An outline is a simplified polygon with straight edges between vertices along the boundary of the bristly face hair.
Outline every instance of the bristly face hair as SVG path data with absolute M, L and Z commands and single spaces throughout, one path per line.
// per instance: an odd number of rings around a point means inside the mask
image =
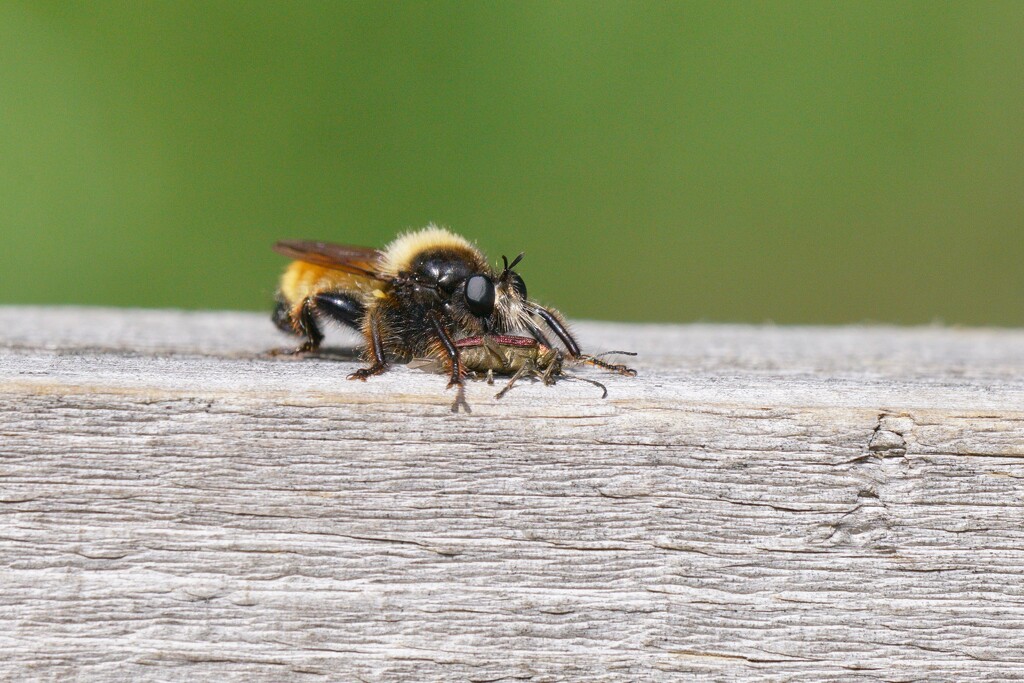
M 513 269 L 524 258 L 524 253 L 520 253 L 510 264 L 506 256 L 502 255 L 504 267 L 502 271 L 495 280 L 497 293 L 495 309 L 491 321 L 491 327 L 495 330 L 506 331 L 528 329 L 526 324 L 533 324 L 527 311 L 527 307 L 529 303 L 525 282 Z

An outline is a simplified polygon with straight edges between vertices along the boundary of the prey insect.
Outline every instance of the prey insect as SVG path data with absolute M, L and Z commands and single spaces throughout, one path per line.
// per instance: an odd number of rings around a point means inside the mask
M 602 389 L 602 398 L 607 397 L 607 388 L 601 382 L 565 372 L 566 367 L 588 365 L 626 376 L 636 376 L 636 371 L 624 365 L 606 362 L 600 357 L 614 354 L 625 355 L 636 355 L 630 352 L 612 351 L 594 356 L 583 354 L 572 357 L 557 349 L 547 346 L 530 337 L 503 335 L 468 337 L 457 341 L 456 345 L 461 350 L 464 366 L 474 373 L 486 373 L 488 382 L 493 383 L 494 374 L 511 376 L 508 382 L 495 396 L 500 399 L 512 388 L 517 381 L 525 377 L 536 377 L 546 385 L 552 385 L 560 379 L 584 381 Z

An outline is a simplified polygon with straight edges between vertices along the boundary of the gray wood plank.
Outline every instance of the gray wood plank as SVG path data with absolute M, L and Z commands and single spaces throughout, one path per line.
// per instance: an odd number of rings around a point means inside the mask
M 85 680 L 537 680 L 1012 680 L 1024 674 L 1024 331 L 938 328 L 576 324 L 587 350 L 638 350 L 636 379 L 578 371 L 608 384 L 609 398 L 585 383 L 522 384 L 499 401 L 482 381 L 467 387 L 468 412 L 453 413 L 444 377 L 402 367 L 365 383 L 348 382 L 354 338 L 338 331 L 328 338 L 335 350 L 318 359 L 269 358 L 263 352 L 286 343 L 264 316 L 242 313 L 0 307 L 0 664 L 0 679 Z

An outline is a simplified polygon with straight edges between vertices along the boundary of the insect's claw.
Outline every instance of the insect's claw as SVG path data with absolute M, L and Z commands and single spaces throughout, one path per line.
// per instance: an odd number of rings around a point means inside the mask
M 387 365 L 375 364 L 368 368 L 362 368 L 348 375 L 348 380 L 357 380 L 364 381 L 373 376 L 383 373 L 387 369 Z

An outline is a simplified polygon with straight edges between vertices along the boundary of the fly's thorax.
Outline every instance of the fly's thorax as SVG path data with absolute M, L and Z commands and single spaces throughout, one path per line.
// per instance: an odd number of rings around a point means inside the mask
M 417 282 L 434 287 L 443 295 L 452 295 L 467 278 L 481 271 L 481 263 L 472 253 L 459 250 L 444 249 L 425 252 L 417 256 L 409 265 L 408 276 Z
M 486 268 L 486 261 L 473 244 L 464 238 L 436 225 L 432 224 L 420 230 L 409 232 L 398 237 L 385 248 L 381 268 L 384 275 L 396 276 L 401 272 L 412 272 L 416 270 L 414 262 L 428 254 L 445 252 L 456 256 L 462 260 Z

